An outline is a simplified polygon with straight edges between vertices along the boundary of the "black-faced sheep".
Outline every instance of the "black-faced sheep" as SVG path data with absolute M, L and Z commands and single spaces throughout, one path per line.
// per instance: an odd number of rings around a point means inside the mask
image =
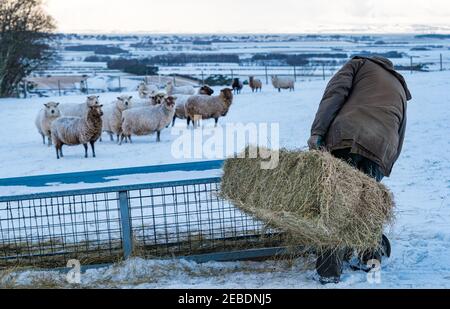
M 46 142 L 46 136 L 48 139 L 48 144 L 49 148 L 52 144 L 51 135 L 51 126 L 52 122 L 61 116 L 59 108 L 59 103 L 54 102 L 51 102 L 44 104 L 44 108 L 40 110 L 36 118 L 35 123 L 37 129 L 43 140 L 44 146 Z
M 209 119 L 215 119 L 215 125 L 217 126 L 219 118 L 226 116 L 233 102 L 233 94 L 232 89 L 226 88 L 221 91 L 220 95 L 216 96 L 194 96 L 190 97 L 186 103 L 185 108 L 185 112 L 187 116 L 187 123 L 189 127 L 191 119 L 194 124 L 195 129 L 198 125 L 198 121 L 202 119 L 204 120 Z
M 141 136 L 150 135 L 156 132 L 157 134 L 157 142 L 160 142 L 160 137 L 161 131 L 169 125 L 173 118 L 175 111 L 175 102 L 177 98 L 173 96 L 167 96 L 164 100 L 162 104 L 153 106 L 131 109 L 123 112 L 122 123 L 122 134 L 120 144 L 121 145 L 126 138 L 132 143 L 131 137 L 132 135 Z
M 243 82 L 238 78 L 234 78 L 233 80 L 232 87 L 234 94 L 240 94 L 244 86 Z
M 96 157 L 94 143 L 100 138 L 102 131 L 102 118 L 103 114 L 102 109 L 102 105 L 89 105 L 87 108 L 87 112 L 84 117 L 62 117 L 53 121 L 51 128 L 51 136 L 56 149 L 57 159 L 63 158 L 62 146 L 66 145 L 70 146 L 83 145 L 85 149 L 85 158 L 88 158 L 88 143 L 91 145 L 93 157 Z
M 175 114 L 173 118 L 172 127 L 175 126 L 176 121 L 177 117 L 179 119 L 186 119 L 187 117 L 185 111 L 185 105 L 190 96 L 182 95 L 178 95 L 177 98 L 176 103 Z M 210 96 L 214 94 L 214 90 L 208 86 L 205 85 L 200 88 L 198 92 L 198 95 L 203 95 Z

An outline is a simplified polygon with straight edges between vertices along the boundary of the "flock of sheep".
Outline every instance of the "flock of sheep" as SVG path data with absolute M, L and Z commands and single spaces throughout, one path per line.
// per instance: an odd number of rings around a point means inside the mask
M 48 146 L 55 145 L 57 159 L 63 157 L 62 146 L 68 146 L 83 145 L 85 149 L 85 157 L 88 158 L 88 145 L 91 146 L 93 158 L 95 155 L 95 143 L 100 140 L 103 132 L 107 133 L 113 142 L 115 135 L 117 143 L 121 146 L 124 141 L 132 143 L 132 136 L 157 135 L 157 142 L 160 142 L 161 131 L 170 126 L 174 126 L 177 119 L 185 119 L 189 128 L 191 121 L 195 130 L 197 128 L 200 120 L 214 119 L 216 127 L 219 119 L 226 116 L 233 102 L 233 93 L 238 95 L 244 86 L 238 79 L 234 79 L 232 88 L 223 88 L 218 95 L 214 95 L 214 90 L 207 86 L 203 86 L 197 92 L 193 86 L 176 87 L 172 82 L 168 83 L 164 91 L 155 86 L 141 83 L 138 88 L 139 99 L 126 95 L 119 96 L 116 101 L 104 107 L 99 101 L 99 96 L 89 96 L 84 104 L 61 104 L 54 102 L 47 103 L 38 113 L 35 123 L 45 145 L 47 140 Z M 279 90 L 284 89 L 294 90 L 294 81 L 289 78 L 272 77 L 272 82 L 274 87 Z M 249 85 L 253 92 L 262 91 L 262 82 L 250 76 Z

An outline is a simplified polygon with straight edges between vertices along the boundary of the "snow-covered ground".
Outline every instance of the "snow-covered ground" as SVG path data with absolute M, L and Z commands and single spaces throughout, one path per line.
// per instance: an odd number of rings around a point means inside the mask
M 450 99 L 447 92 L 450 87 L 450 71 L 429 73 L 418 73 L 406 76 L 414 98 L 409 104 L 408 118 L 409 122 L 403 153 L 390 179 L 384 181 L 393 191 L 397 204 L 397 221 L 389 234 L 393 247 L 393 255 L 382 267 L 381 284 L 373 285 L 369 284 L 365 273 L 346 270 L 339 288 L 423 288 L 427 287 L 450 288 Z M 97 159 L 84 159 L 82 147 L 66 148 L 64 159 L 56 161 L 54 149 L 43 146 L 34 126 L 34 118 L 38 110 L 48 99 L 18 100 L 0 100 L 0 117 L 4 132 L 0 155 L 0 178 L 160 164 L 187 161 L 182 159 L 174 159 L 171 153 L 172 142 L 177 138 L 169 130 L 165 130 L 160 144 L 155 143 L 155 137 L 138 137 L 133 145 L 118 146 L 108 141 L 97 144 Z M 168 261 L 148 261 L 135 259 L 108 269 L 92 270 L 82 277 L 84 287 L 101 286 L 111 286 L 149 288 L 208 288 L 254 288 L 287 288 L 320 287 L 312 280 L 314 273 L 312 269 L 304 269 L 303 261 L 286 262 L 232 263 L 210 263 L 201 265 L 190 262 Z M 302 148 L 306 145 L 311 125 L 326 82 L 322 81 L 299 82 L 295 93 L 286 92 L 278 93 L 268 86 L 259 94 L 252 94 L 247 88 L 242 95 L 237 96 L 229 114 L 221 123 L 280 123 L 280 145 L 289 148 Z M 35 285 L 48 279 L 60 286 L 64 285 L 65 276 L 55 272 L 28 272 L 11 274 L 4 278 L 0 272 L 0 287 L 15 281 L 17 285 Z M 0 187 L 0 195 L 8 195 L 29 192 L 29 188 Z M 61 102 L 83 102 L 82 96 L 51 98 Z M 106 103 L 114 99 L 118 93 L 101 94 L 101 100 Z M 136 179 L 123 179 L 121 183 L 136 182 Z M 179 121 L 177 126 L 184 127 L 186 123 Z M 138 181 L 150 181 L 143 176 Z M 50 187 L 44 190 L 58 189 Z

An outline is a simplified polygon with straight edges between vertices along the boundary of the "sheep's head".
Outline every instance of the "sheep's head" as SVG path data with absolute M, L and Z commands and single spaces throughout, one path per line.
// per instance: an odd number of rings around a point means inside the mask
M 89 106 L 93 106 L 101 104 L 99 102 L 99 96 L 90 96 L 88 97 L 87 98 L 87 105 Z
M 165 106 L 169 108 L 169 109 L 173 109 L 175 106 L 177 97 L 175 96 L 165 96 L 164 98 L 164 102 Z
M 131 101 L 133 97 L 132 96 L 128 96 L 124 95 L 117 98 L 117 103 L 116 103 L 118 108 L 123 111 L 128 109 L 132 107 L 132 103 Z
M 60 103 L 53 102 L 49 102 L 49 103 L 44 104 L 46 117 L 55 118 L 59 117 L 61 114 L 59 109 L 59 105 Z
M 99 118 L 103 116 L 103 112 L 102 109 L 103 105 L 99 104 L 94 104 L 96 105 L 89 105 L 88 107 L 89 111 L 88 116 L 92 116 L 96 118 Z
M 161 92 L 160 93 L 156 93 L 151 96 L 152 104 L 153 105 L 158 105 L 162 104 L 166 96 L 166 94 Z
M 199 94 L 203 95 L 207 95 L 210 96 L 214 94 L 214 90 L 208 86 L 206 85 L 205 85 L 201 87 L 199 91 Z
M 221 90 L 221 96 L 228 102 L 230 106 L 233 99 L 233 89 L 227 88 Z

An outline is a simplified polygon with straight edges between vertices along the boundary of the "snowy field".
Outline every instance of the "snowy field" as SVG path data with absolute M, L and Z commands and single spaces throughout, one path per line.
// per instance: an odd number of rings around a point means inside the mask
M 368 284 L 365 273 L 346 270 L 339 288 L 450 288 L 450 100 L 448 93 L 450 86 L 450 72 L 405 74 L 414 98 L 409 104 L 408 116 L 409 120 L 404 149 L 391 177 L 383 182 L 394 192 L 397 204 L 397 220 L 392 230 L 388 233 L 393 246 L 393 256 L 383 265 L 381 283 L 376 285 Z M 136 138 L 133 145 L 116 146 L 104 135 L 104 143 L 97 143 L 97 159 L 83 159 L 83 147 L 65 148 L 65 158 L 57 161 L 54 149 L 44 146 L 34 126 L 34 119 L 42 104 L 52 100 L 63 103 L 68 102 L 81 103 L 85 99 L 81 96 L 27 100 L 9 99 L 0 100 L 0 118 L 5 132 L 0 153 L 0 178 L 152 165 L 188 161 L 192 160 L 174 159 L 171 153 L 172 143 L 176 138 L 169 129 L 162 133 L 162 144 L 155 143 L 155 136 Z M 92 270 L 82 277 L 83 287 L 187 288 L 298 288 L 321 287 L 315 282 L 313 269 L 304 269 L 303 261 L 284 262 L 234 263 L 211 263 L 199 265 L 192 262 L 164 261 L 149 261 L 134 259 L 123 264 L 106 269 Z M 280 146 L 291 148 L 304 148 L 309 135 L 310 127 L 326 84 L 323 80 L 297 83 L 297 91 L 279 93 L 267 85 L 261 94 L 252 94 L 247 87 L 242 95 L 237 96 L 228 116 L 220 121 L 221 127 L 228 123 L 280 123 Z M 64 280 L 65 276 L 55 272 L 27 272 L 7 274 L 0 272 L 0 286 L 34 286 L 51 282 L 56 286 L 67 286 Z M 0 187 L 0 195 L 11 195 L 31 192 L 29 188 L 11 187 Z M 150 180 L 141 174 L 138 179 L 122 178 L 112 184 L 157 181 L 154 174 Z M 84 183 L 61 188 L 61 186 L 33 189 L 37 191 L 49 191 L 85 187 Z M 111 102 L 118 93 L 101 94 L 100 100 L 105 104 Z M 185 121 L 178 121 L 176 132 L 185 129 Z

